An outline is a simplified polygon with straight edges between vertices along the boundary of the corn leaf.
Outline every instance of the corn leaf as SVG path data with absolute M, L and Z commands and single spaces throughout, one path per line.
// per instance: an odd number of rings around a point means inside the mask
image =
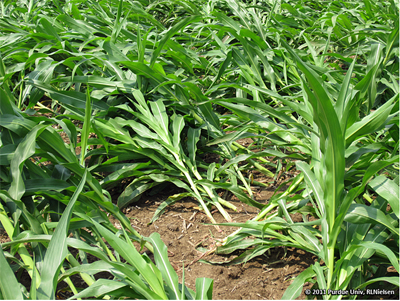
M 0 288 L 2 295 L 5 300 L 24 300 L 21 290 L 17 288 L 19 288 L 19 284 L 15 276 L 4 255 L 2 248 L 0 248 L 0 264 L 2 268 L 0 270 Z
M 66 240 L 67 238 L 68 225 L 70 221 L 73 209 L 76 201 L 83 188 L 86 181 L 86 176 L 87 172 L 85 172 L 80 183 L 69 202 L 57 226 L 53 236 L 50 242 L 44 258 L 41 274 L 42 280 L 37 291 L 38 298 L 45 300 L 55 299 L 55 291 L 59 272 L 62 264 L 68 252 Z
M 157 268 L 160 270 L 164 280 L 166 284 L 167 289 L 171 295 L 169 297 L 180 301 L 181 293 L 179 289 L 178 277 L 175 271 L 169 261 L 168 256 L 167 248 L 161 240 L 159 233 L 152 233 L 149 238 L 145 239 L 153 245 L 154 249 L 154 257 L 156 264 Z
M 213 280 L 209 278 L 197 278 L 196 281 L 196 294 L 195 299 L 198 300 L 212 300 L 213 282 Z
M 302 292 L 304 284 L 311 279 L 317 275 L 313 269 L 313 266 L 310 266 L 302 272 L 296 277 L 292 283 L 286 290 L 282 297 L 282 300 L 293 300 L 297 298 Z

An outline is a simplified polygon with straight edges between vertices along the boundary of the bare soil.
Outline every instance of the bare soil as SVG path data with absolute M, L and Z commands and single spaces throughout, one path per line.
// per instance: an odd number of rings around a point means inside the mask
M 228 261 L 241 253 L 236 253 L 229 255 L 219 255 L 214 253 L 204 256 L 204 250 L 212 249 L 217 239 L 224 238 L 239 228 L 233 227 L 221 227 L 222 232 L 218 232 L 214 226 L 208 224 L 209 220 L 204 213 L 196 209 L 198 205 L 194 200 L 187 198 L 168 207 L 161 217 L 152 224 L 149 224 L 158 206 L 171 195 L 178 193 L 177 188 L 172 185 L 156 195 L 145 194 L 141 200 L 122 210 L 130 220 L 133 227 L 143 236 L 147 236 L 157 231 L 168 248 L 170 261 L 182 282 L 182 268 L 185 267 L 185 284 L 195 291 L 196 278 L 206 277 L 214 279 L 213 300 L 280 300 L 287 288 L 298 275 L 316 261 L 317 257 L 309 253 L 292 248 L 285 250 L 281 247 L 273 248 L 270 252 L 251 260 L 244 264 L 235 265 L 217 264 L 212 265 L 202 262 L 202 260 L 217 262 Z M 236 198 L 232 197 L 231 202 L 238 207 L 237 212 L 227 210 L 235 222 L 245 222 L 257 215 L 258 209 L 239 202 Z M 273 194 L 274 189 L 264 188 L 254 195 L 259 203 L 266 203 Z M 61 282 L 57 288 L 57 299 L 67 299 L 73 295 L 68 290 L 66 283 Z M 19 282 L 29 289 L 31 280 L 28 274 L 24 271 L 19 277 Z M 75 274 L 71 279 L 76 287 L 85 288 L 85 283 Z M 371 296 L 367 299 L 398 299 L 398 289 L 395 296 Z M 219 212 L 214 211 L 213 215 L 218 224 L 226 221 Z M 104 278 L 113 279 L 111 274 L 104 272 L 95 275 L 95 279 Z M 9 241 L 8 235 L 0 228 L 0 242 Z M 302 294 L 296 299 L 305 300 L 304 290 L 311 288 L 312 284 L 308 283 L 304 286 Z M 300 220 L 302 216 L 293 215 L 293 221 Z M 120 227 L 117 220 L 110 218 L 116 227 Z M 144 251 L 152 258 L 151 253 L 145 249 Z M 90 261 L 95 260 L 94 256 L 90 256 Z M 197 250 L 202 247 L 202 252 Z
M 149 224 L 158 206 L 170 196 L 180 191 L 173 184 L 155 195 L 144 193 L 141 200 L 122 210 L 131 221 L 131 225 L 143 236 L 148 236 L 157 231 L 168 248 L 170 262 L 178 274 L 181 283 L 182 279 L 183 266 L 185 270 L 185 284 L 195 291 L 195 282 L 197 278 L 205 277 L 214 279 L 213 300 L 280 300 L 288 287 L 298 275 L 316 261 L 317 257 L 304 251 L 291 248 L 286 249 L 279 247 L 273 248 L 268 252 L 243 264 L 236 265 L 220 264 L 209 265 L 203 261 L 220 262 L 229 261 L 241 252 L 228 255 L 220 255 L 206 251 L 213 249 L 218 239 L 224 238 L 239 228 L 221 226 L 222 232 L 218 232 L 214 226 L 210 225 L 207 216 L 198 209 L 198 205 L 193 199 L 187 198 L 167 207 L 161 217 L 153 223 Z M 294 174 L 283 173 L 275 180 L 266 177 L 256 170 L 253 174 L 255 180 L 262 183 L 270 183 L 267 187 L 259 187 L 254 190 L 255 199 L 259 202 L 266 204 L 273 194 L 276 188 L 281 185 L 280 190 L 284 191 L 287 187 L 289 178 Z M 257 215 L 258 209 L 242 203 L 233 195 L 229 200 L 238 208 L 237 212 L 227 209 L 234 222 L 246 222 Z M 61 282 L 57 288 L 57 299 L 66 299 L 72 296 L 66 283 Z M 124 180 L 119 187 L 112 189 L 110 193 L 116 203 L 117 198 L 129 181 Z M 29 289 L 31 280 L 27 272 L 23 271 L 18 277 L 21 284 Z M 70 278 L 77 288 L 85 288 L 86 284 L 75 274 Z M 218 211 L 214 209 L 213 216 L 217 223 L 227 222 Z M 9 240 L 7 234 L 0 227 L 0 244 Z M 113 279 L 111 274 L 104 272 L 95 275 L 95 279 L 104 278 Z M 375 296 L 371 299 L 398 299 L 398 289 L 396 296 Z M 306 299 L 305 290 L 311 288 L 312 284 L 307 283 L 298 299 Z M 251 139 L 241 139 L 240 143 L 245 146 L 251 143 Z M 292 215 L 293 221 L 301 221 L 301 214 Z M 111 217 L 111 221 L 119 228 L 118 221 Z M 65 142 L 69 138 L 65 135 L 61 135 Z M 145 252 L 152 258 L 151 252 L 143 250 Z M 89 256 L 90 261 L 96 260 L 93 256 Z M 216 158 L 203 158 L 212 161 Z M 70 251 L 76 254 L 75 249 Z
M 208 225 L 209 221 L 206 215 L 195 209 L 199 205 L 189 198 L 168 207 L 163 215 L 152 224 L 148 225 L 160 203 L 167 198 L 169 189 L 167 189 L 167 193 L 143 197 L 141 201 L 123 210 L 131 223 L 141 235 L 148 236 L 154 232 L 158 232 L 166 245 L 170 254 L 170 261 L 182 281 L 182 267 L 185 266 L 185 282 L 187 286 L 194 290 L 196 278 L 206 277 L 214 279 L 213 299 L 224 300 L 279 300 L 287 288 L 296 276 L 313 263 L 317 258 L 313 255 L 300 250 L 288 248 L 286 254 L 284 248 L 273 248 L 270 253 L 251 260 L 244 264 L 234 265 L 212 265 L 203 262 L 199 259 L 215 262 L 221 262 L 228 261 L 239 254 L 225 255 L 218 255 L 214 253 L 204 256 L 204 250 L 213 248 L 217 239 L 222 239 L 239 228 L 235 227 L 221 227 L 222 232 L 218 232 L 214 226 Z M 235 222 L 245 222 L 257 215 L 258 209 L 242 203 L 233 197 L 231 202 L 238 207 L 238 211 L 227 210 Z M 271 191 L 263 190 L 256 199 L 260 202 L 266 202 L 273 194 L 272 188 Z M 226 222 L 220 212 L 216 212 L 212 215 L 218 223 Z M 306 296 L 303 292 L 299 299 L 305 299 Z M 307 284 L 304 289 L 310 288 L 312 284 Z M 203 248 L 203 252 L 198 251 L 199 246 Z

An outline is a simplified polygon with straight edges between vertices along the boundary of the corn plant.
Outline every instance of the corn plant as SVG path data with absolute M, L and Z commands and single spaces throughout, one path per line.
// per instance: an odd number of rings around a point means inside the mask
M 327 288 L 344 289 L 350 284 L 351 277 L 374 252 L 379 251 L 383 252 L 398 272 L 398 266 L 395 253 L 383 244 L 390 235 L 398 243 L 398 220 L 399 216 L 398 207 L 393 198 L 386 199 L 382 198 L 368 206 L 359 201 L 354 202 L 372 175 L 389 165 L 398 161 L 398 157 L 394 156 L 388 159 L 374 162 L 365 172 L 361 184 L 346 190 L 345 185 L 346 166 L 345 151 L 353 142 L 365 135 L 385 126 L 396 113 L 395 105 L 398 104 L 398 94 L 388 101 L 377 110 L 356 122 L 350 119 L 360 105 L 359 95 L 367 88 L 365 81 L 355 86 L 361 93 L 353 93 L 349 88 L 349 82 L 352 72 L 351 66 L 347 73 L 337 99 L 333 106 L 329 96 L 321 83 L 311 69 L 307 67 L 293 51 L 286 47 L 289 52 L 307 79 L 302 86 L 313 109 L 313 119 L 319 131 L 318 143 L 320 152 L 318 157 L 314 155 L 311 165 L 297 163 L 298 168 L 304 172 L 308 186 L 316 185 L 312 189 L 321 219 L 321 231 L 323 244 L 322 257 L 326 264 L 326 271 L 320 267 L 312 268 L 311 276 L 317 276 L 318 286 L 323 289 Z M 354 227 L 356 236 L 349 237 L 349 232 L 342 233 L 342 228 Z M 335 262 L 335 249 L 342 251 L 339 262 Z M 387 202 L 392 207 L 389 213 L 385 212 Z M 393 36 L 389 36 L 387 48 L 391 43 L 391 39 L 397 39 Z M 339 236 L 341 232 L 347 239 L 340 240 Z M 323 271 L 326 273 L 324 278 L 319 277 Z M 307 87 L 307 82 L 312 89 L 313 93 Z M 349 262 L 342 264 L 346 258 Z M 394 283 L 399 280 L 390 279 Z M 372 220 L 369 225 L 364 223 Z M 372 56 L 377 52 L 371 51 Z M 396 186 L 395 182 L 388 182 L 392 184 Z M 375 66 L 380 64 L 379 59 Z M 364 282 L 361 276 L 360 283 Z M 364 215 L 367 219 L 363 220 Z
M 381 267 L 392 265 L 398 272 L 398 224 L 399 212 L 397 196 L 389 192 L 398 190 L 398 176 L 393 180 L 377 173 L 386 170 L 390 173 L 390 166 L 398 162 L 398 135 L 387 130 L 398 125 L 398 91 L 394 89 L 395 95 L 376 110 L 367 113 L 363 118 L 359 118 L 363 103 L 372 103 L 370 99 L 363 102 L 364 96 L 368 95 L 369 87 L 374 85 L 373 75 L 384 61 L 382 47 L 372 47 L 369 62 L 374 65 L 367 69 L 368 74 L 356 85 L 350 84 L 355 61 L 350 66 L 335 97 L 327 88 L 315 71 L 298 56 L 285 41 L 280 41 L 304 75 L 300 77 L 302 92 L 305 102 L 304 110 L 295 111 L 309 122 L 313 129 L 309 133 L 310 163 L 297 161 L 296 166 L 302 172 L 306 185 L 306 190 L 293 201 L 286 193 L 274 198 L 262 213 L 264 214 L 276 206 L 280 211 L 268 215 L 263 221 L 259 221 L 260 215 L 248 223 L 237 225 L 244 228 L 223 241 L 219 251 L 225 253 L 255 244 L 256 248 L 243 254 L 242 261 L 264 253 L 270 247 L 281 245 L 301 248 L 318 256 L 325 263 L 324 267 L 317 263 L 302 272 L 284 294 L 283 299 L 295 298 L 300 294 L 304 283 L 308 281 L 315 283 L 314 287 L 324 290 L 344 290 L 349 287 L 362 288 L 374 282 L 386 281 L 398 286 L 398 277 L 373 277 L 380 274 L 370 264 L 378 261 L 385 264 Z M 309 202 L 313 204 L 312 211 L 303 211 L 303 214 L 311 213 L 318 219 L 310 222 L 304 214 L 304 223 L 293 223 L 288 212 L 302 212 L 302 206 Z M 391 146 L 387 148 L 388 144 L 365 144 L 375 133 L 386 128 L 383 132 Z M 367 185 L 379 195 L 373 201 L 365 190 Z M 240 114 L 248 112 L 250 108 L 237 105 L 232 107 Z M 250 103 L 254 107 L 271 114 L 265 104 Z M 388 48 L 396 38 L 396 28 L 394 34 L 388 35 Z M 340 296 L 327 294 L 323 298 L 341 298 Z M 243 239 L 249 235 L 256 236 L 254 240 Z M 295 178 L 289 190 L 297 183 Z M 277 230 L 281 231 L 287 235 L 279 234 Z M 387 204 L 391 209 L 386 212 Z M 311 226 L 320 226 L 318 230 Z M 365 204 L 365 198 L 370 205 Z
M 3 266 L 0 285 L 2 298 L 9 299 L 23 299 L 23 298 L 48 300 L 55 299 L 57 283 L 64 280 L 69 284 L 74 296 L 70 299 L 97 297 L 117 298 L 122 296 L 130 298 L 151 299 L 211 299 L 212 293 L 212 280 L 204 278 L 196 280 L 197 293 L 178 283 L 178 276 L 169 263 L 167 249 L 157 233 L 144 239 L 154 247 L 155 265 L 145 253 L 141 255 L 132 244 L 131 239 L 126 232 L 120 233 L 114 233 L 96 221 L 98 217 L 85 213 L 75 212 L 74 214 L 86 221 L 88 226 L 93 225 L 94 232 L 97 239 L 85 236 L 86 242 L 77 237 L 68 237 L 69 232 L 73 229 L 72 212 L 85 183 L 87 172 L 86 170 L 81 182 L 74 193 L 62 215 L 61 219 L 55 223 L 55 230 L 53 235 L 24 232 L 10 242 L 2 244 L 2 248 L 0 252 L 0 260 Z M 3 248 L 17 248 L 27 242 L 46 247 L 45 255 L 38 271 L 34 265 L 32 273 L 32 285 L 29 293 L 15 288 L 20 286 L 6 260 L 7 257 L 20 264 L 18 259 L 7 252 L 3 252 Z M 76 249 L 85 254 L 92 254 L 99 259 L 92 263 L 81 263 L 72 255 L 67 247 Z M 68 278 L 75 274 L 79 274 L 89 287 L 79 292 Z M 96 281 L 92 275 L 102 271 L 108 271 L 114 276 L 113 280 L 100 279 Z M 114 251 L 113 254 L 101 239 L 105 238 Z M 95 247 L 91 246 L 88 242 L 97 240 L 99 245 Z M 10 284 L 16 284 L 10 291 Z M 121 257 L 127 261 L 121 261 Z
M 187 127 L 186 132 L 187 137 L 186 148 L 182 146 L 181 136 L 185 125 L 184 117 L 176 114 L 171 117 L 172 124 L 170 124 L 165 105 L 161 100 L 147 104 L 142 94 L 138 91 L 134 93 L 136 101 L 132 101 L 137 110 L 133 110 L 127 106 L 120 106 L 139 120 L 125 120 L 118 118 L 106 121 L 98 120 L 95 124 L 102 132 L 106 136 L 132 146 L 130 150 L 149 157 L 163 167 L 167 171 L 159 175 L 153 170 L 151 174 L 144 175 L 131 183 L 129 189 L 119 197 L 119 206 L 124 207 L 137 196 L 153 185 L 142 181 L 151 180 L 158 182 L 169 181 L 186 190 L 190 193 L 181 196 L 193 196 L 198 200 L 207 215 L 214 224 L 215 222 L 204 200 L 204 195 L 212 205 L 216 206 L 223 216 L 229 221 L 230 217 L 221 204 L 233 208 L 233 206 L 219 197 L 213 188 L 221 188 L 204 181 L 197 167 L 196 154 L 196 146 L 200 137 L 201 128 Z M 249 204 L 258 204 L 250 199 L 239 189 L 232 188 L 234 193 Z M 206 177 L 211 183 L 214 179 L 215 164 L 208 171 Z M 131 137 L 127 130 L 122 128 L 127 126 L 136 134 Z M 181 175 L 185 181 L 180 180 Z M 175 201 L 180 199 L 176 196 Z M 164 207 L 166 203 L 159 210 Z
M 0 221 L 11 241 L 2 245 L 1 298 L 55 298 L 57 282 L 66 281 L 75 298 L 190 299 L 211 297 L 212 280 L 198 281 L 196 294 L 179 283 L 168 262 L 165 248 L 156 233 L 146 239 L 135 231 L 119 209 L 139 199 L 144 192 L 169 181 L 186 191 L 169 198 L 161 204 L 153 218 L 157 218 L 167 205 L 189 196 L 196 199 L 214 224 L 209 206 L 216 206 L 228 222 L 232 220 L 224 206 L 236 211 L 236 206 L 217 196 L 217 189 L 231 191 L 242 201 L 261 210 L 250 222 L 235 225 L 242 228 L 221 242 L 217 252 L 224 253 L 253 246 L 231 262 L 245 262 L 275 246 L 296 247 L 315 254 L 325 265 L 315 264 L 298 276 L 284 296 L 289 299 L 298 296 L 304 283 L 311 280 L 318 289 L 361 288 L 379 280 L 397 284 L 398 277 L 387 277 L 386 268 L 392 265 L 398 271 L 398 86 L 398 4 L 394 1 L 312 2 L 301 0 L 269 1 L 173 1 L 161 2 L 120 0 L 102 1 L 4 1 L 0 2 L 0 182 Z M 252 170 L 258 170 L 276 183 L 281 172 L 293 173 L 295 169 L 300 172 L 279 185 L 290 183 L 289 189 L 275 193 L 266 205 L 255 202 L 252 185 L 269 187 L 254 180 Z M 12 273 L 27 269 L 33 287 L 14 291 L 8 289 L 19 285 Z M 108 191 L 129 177 L 134 178 L 120 194 L 115 206 Z M 131 239 L 154 251 L 155 263 L 132 247 Z M 73 285 L 70 276 L 78 273 L 89 287 L 81 291 Z M 97 280 L 92 276 L 99 271 L 110 271 L 116 281 Z M 213 153 L 218 159 L 208 166 L 202 162 L 201 154 Z M 250 137 L 256 142 L 245 148 L 235 140 Z M 292 223 L 292 213 L 303 213 L 304 223 Z M 119 231 L 107 218 L 114 215 L 123 227 Z M 100 260 L 89 264 L 85 254 L 92 254 Z M 61 256 L 55 256 L 56 245 L 62 246 Z M 79 250 L 79 260 L 67 248 Z
M 114 204 L 107 200 L 97 180 L 79 164 L 78 157 L 85 157 L 75 155 L 75 149 L 66 146 L 59 135 L 47 124 L 51 121 L 45 118 L 31 117 L 17 109 L 7 98 L 3 98 L 1 103 L 2 149 L 2 182 L 7 190 L 1 190 L 1 223 L 12 241 L 2 244 L 2 249 L 11 251 L 2 253 L 1 261 L 6 268 L 2 271 L 1 293 L 7 299 L 37 298 L 44 299 L 55 299 L 57 282 L 65 280 L 77 298 L 107 295 L 112 296 L 121 294 L 135 298 L 156 299 L 179 298 L 210 298 L 212 290 L 212 281 L 205 279 L 197 280 L 200 288 L 196 294 L 184 286 L 179 287 L 176 274 L 169 263 L 166 248 L 158 237 L 153 235 L 146 241 L 131 227 L 130 223 Z M 32 286 L 29 293 L 25 289 L 8 291 L 9 283 L 17 282 L 8 264 L 6 258 L 17 263 L 17 269 L 26 269 L 32 279 Z M 160 267 L 159 278 L 154 279 L 155 266 L 146 255 L 141 255 L 131 243 L 132 239 L 141 242 L 153 251 L 156 246 L 155 255 L 156 263 Z M 131 231 L 130 235 L 124 232 L 125 240 L 119 239 L 117 231 L 103 211 L 99 210 L 99 206 L 120 219 L 122 225 Z M 92 275 L 102 270 L 108 271 L 116 266 L 116 277 L 124 283 L 100 280 L 96 282 Z M 94 273 L 86 264 L 82 264 L 67 250 L 67 246 L 78 250 L 82 261 L 87 263 L 87 254 L 91 254 L 104 261 L 94 263 Z M 89 287 L 80 293 L 69 277 L 77 272 Z M 90 130 L 90 101 L 87 101 L 86 119 L 82 131 L 82 137 Z M 126 264 L 122 263 L 119 254 L 138 269 L 138 274 L 144 275 L 149 287 Z M 28 159 L 42 156 L 40 162 L 51 161 L 44 170 Z M 102 241 L 103 236 L 108 240 L 109 247 Z M 82 192 L 87 184 L 91 191 Z M 65 118 L 62 125 L 71 123 Z M 34 125 L 38 120 L 45 124 Z M 91 231 L 93 235 L 89 234 L 83 227 Z M 167 281 L 164 289 L 163 278 Z M 78 186 L 73 186 L 79 178 Z M 31 255 L 28 250 L 33 251 L 33 260 Z M 22 260 L 15 258 L 17 253 Z M 75 202 L 79 202 L 79 206 L 74 206 Z M 67 238 L 72 233 L 74 238 Z M 120 275 L 128 275 L 126 279 Z M 31 245 L 25 246 L 26 241 Z M 82 139 L 82 153 L 84 148 Z

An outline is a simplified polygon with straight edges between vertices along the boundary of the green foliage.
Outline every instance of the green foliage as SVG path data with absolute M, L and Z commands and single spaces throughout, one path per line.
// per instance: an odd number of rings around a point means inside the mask
M 169 263 L 166 248 L 156 232 L 146 239 L 137 233 L 120 209 L 140 199 L 143 193 L 169 181 L 184 191 L 170 197 L 159 206 L 152 220 L 156 220 L 167 206 L 186 197 L 195 198 L 215 225 L 210 206 L 216 207 L 228 222 L 233 222 L 228 212 L 237 208 L 219 196 L 217 190 L 231 191 L 241 201 L 261 210 L 254 219 L 242 224 L 227 223 L 241 228 L 220 242 L 219 253 L 229 254 L 236 250 L 246 250 L 230 263 L 246 262 L 273 247 L 296 247 L 314 254 L 322 261 L 306 269 L 293 282 L 282 298 L 297 298 L 305 282 L 313 282 L 314 288 L 331 289 L 362 288 L 381 280 L 398 286 L 399 236 L 399 115 L 399 5 L 394 1 L 343 1 L 313 2 L 301 0 L 263 1 L 129 1 L 125 0 L 91 1 L 5 0 L 0 3 L 0 223 L 11 241 L 2 243 L 0 292 L 3 299 L 54 299 L 57 282 L 65 281 L 76 298 L 183 299 L 212 299 L 212 279 L 197 279 L 195 293 L 181 283 Z M 259 170 L 273 184 L 282 172 L 293 176 L 287 190 L 276 192 L 266 205 L 257 202 L 252 192 L 252 170 Z M 32 280 L 31 289 L 10 290 L 20 285 L 10 268 L 27 271 Z M 113 201 L 108 191 L 128 178 L 133 179 Z M 75 287 L 69 277 L 78 273 L 88 286 L 84 291 Z M 154 252 L 155 263 L 135 248 L 132 240 Z M 109 270 L 114 280 L 94 279 L 93 274 Z M 242 138 L 252 138 L 254 143 L 246 149 L 236 141 Z M 292 222 L 293 213 L 302 213 L 303 222 Z M 120 231 L 108 219 L 112 214 L 121 225 Z M 386 274 L 388 266 L 396 268 L 397 275 Z M 79 250 L 80 261 L 70 253 L 70 249 Z M 203 159 L 211 154 L 215 161 L 205 164 Z M 88 264 L 87 253 L 99 260 Z

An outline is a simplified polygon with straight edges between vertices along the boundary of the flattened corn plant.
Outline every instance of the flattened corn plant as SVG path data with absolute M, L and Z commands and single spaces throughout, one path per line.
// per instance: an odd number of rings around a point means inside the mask
M 163 201 L 152 220 L 156 220 L 167 206 L 186 197 L 194 197 L 215 226 L 210 209 L 214 205 L 227 221 L 231 221 L 229 211 L 237 208 L 216 193 L 220 189 L 232 192 L 239 200 L 261 210 L 254 219 L 242 224 L 231 223 L 241 228 L 220 242 L 217 252 L 228 254 L 238 249 L 246 250 L 230 263 L 246 262 L 273 247 L 296 247 L 316 255 L 324 264 L 316 263 L 297 276 L 282 298 L 297 298 L 306 281 L 321 289 L 361 288 L 383 282 L 398 286 L 399 239 L 398 114 L 399 98 L 398 77 L 398 5 L 394 1 L 312 2 L 300 0 L 263 1 L 149 1 L 113 0 L 109 1 L 41 0 L 17 1 L 4 0 L 0 4 L 0 182 L 0 223 L 10 240 L 1 244 L 0 297 L 10 299 L 55 299 L 59 281 L 68 283 L 72 298 L 135 299 L 212 299 L 212 279 L 197 279 L 195 293 L 179 281 L 168 260 L 166 247 L 156 233 L 147 238 L 136 232 L 120 209 L 140 199 L 146 190 L 153 193 L 171 183 L 185 190 Z M 290 184 L 286 190 L 277 192 L 265 205 L 256 201 L 251 186 L 269 187 L 253 178 L 252 171 L 259 171 L 276 184 L 281 174 L 294 175 L 279 186 Z M 128 178 L 134 178 L 119 194 L 115 206 L 109 192 Z M 32 279 L 30 288 L 22 287 L 18 278 L 24 269 Z M 154 262 L 146 255 L 138 252 L 132 240 L 154 252 Z M 78 274 L 86 284 L 84 288 L 75 286 L 70 276 Z M 95 279 L 94 275 L 103 271 L 111 272 L 113 280 Z M 242 138 L 252 138 L 255 143 L 245 148 L 236 141 Z M 302 213 L 303 223 L 293 222 L 293 213 Z M 209 154 L 216 158 L 211 164 L 204 164 L 203 157 Z M 109 222 L 109 215 L 116 217 L 121 228 Z M 386 273 L 391 265 L 398 272 Z M 342 298 L 326 294 L 323 298 Z M 97 258 L 93 263 L 89 254 Z
M 68 285 L 75 298 L 103 297 L 116 298 L 122 296 L 130 298 L 151 299 L 210 298 L 212 291 L 212 280 L 199 278 L 196 284 L 199 288 L 196 294 L 188 288 L 178 283 L 178 277 L 168 260 L 167 250 L 157 233 L 147 238 L 141 237 L 132 227 L 130 222 L 112 202 L 109 195 L 87 169 L 80 165 L 74 148 L 68 147 L 57 132 L 50 126 L 55 120 L 44 118 L 32 117 L 21 111 L 3 97 L 0 108 L 2 113 L 1 124 L 3 128 L 2 135 L 15 143 L 6 143 L 2 148 L 2 182 L 0 215 L 2 226 L 10 238 L 9 242 L 2 243 L 0 259 L 5 268 L 1 270 L 1 297 L 7 299 L 55 299 L 57 283 L 64 280 Z M 23 287 L 19 290 L 14 289 L 19 286 L 13 272 L 25 268 L 33 280 L 29 292 Z M 155 265 L 146 254 L 140 254 L 132 243 L 133 239 L 153 252 L 155 257 Z M 76 287 L 69 277 L 78 273 L 89 288 L 84 289 Z M 102 279 L 96 280 L 93 275 L 105 270 L 113 275 L 113 280 Z M 119 220 L 122 230 L 117 230 L 107 217 L 110 213 Z M 33 159 L 47 163 L 41 169 Z M 89 253 L 99 259 L 93 262 L 88 261 Z M 7 264 L 7 259 L 14 263 L 11 267 Z M 86 112 L 92 112 L 89 105 Z M 83 125 L 83 131 L 88 128 Z

